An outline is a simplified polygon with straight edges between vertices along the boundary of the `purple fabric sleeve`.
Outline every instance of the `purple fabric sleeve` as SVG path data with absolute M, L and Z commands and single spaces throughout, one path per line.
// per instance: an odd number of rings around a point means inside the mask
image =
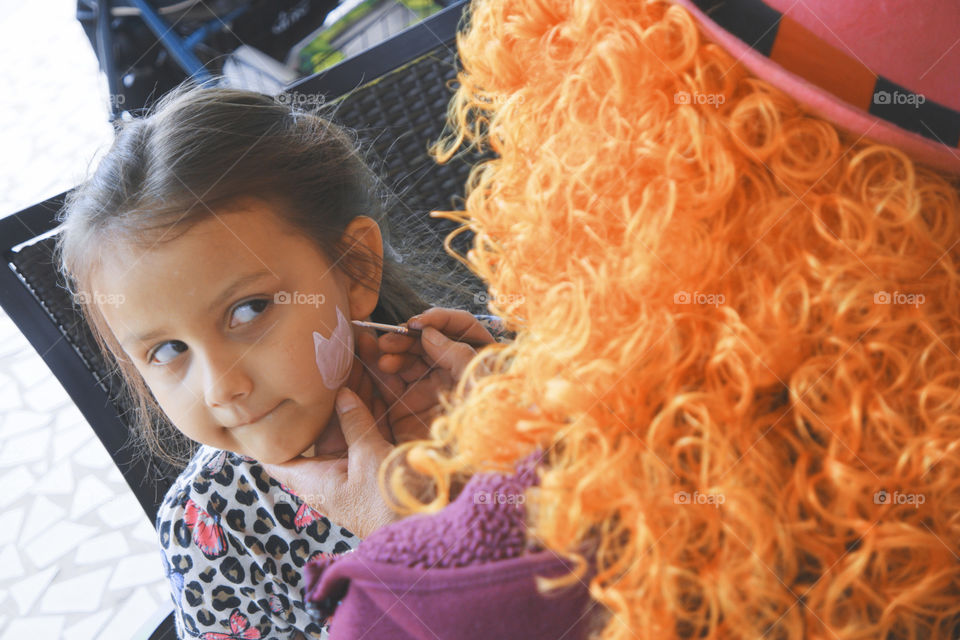
M 587 615 L 591 602 L 585 585 L 580 582 L 542 595 L 537 591 L 534 575 L 557 576 L 568 572 L 569 564 L 547 551 L 507 560 L 467 567 L 426 569 L 366 561 L 355 553 L 348 554 L 329 568 L 309 596 L 313 602 L 345 592 L 330 623 L 330 640 L 423 639 L 491 640 L 495 638 L 534 638 L 575 640 L 585 638 L 592 618 Z
M 535 471 L 541 456 L 539 451 L 520 462 L 514 475 L 480 474 L 472 478 L 458 497 L 437 514 L 412 516 L 375 531 L 352 552 L 317 559 L 305 566 L 305 601 L 316 619 L 329 617 L 331 639 L 417 639 L 562 638 L 569 640 L 585 639 L 594 619 L 588 586 L 591 573 L 565 587 L 540 594 L 535 577 L 559 577 L 571 572 L 571 564 L 559 556 L 528 543 L 525 522 L 525 490 L 538 482 Z

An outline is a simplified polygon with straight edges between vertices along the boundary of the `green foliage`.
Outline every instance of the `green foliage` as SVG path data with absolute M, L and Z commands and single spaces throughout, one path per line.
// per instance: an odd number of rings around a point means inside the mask
M 319 72 L 336 64 L 345 59 L 344 53 L 330 44 L 346 30 L 361 20 L 373 10 L 383 6 L 385 0 L 365 0 L 320 33 L 298 53 L 298 72 L 304 76 Z M 416 17 L 410 24 L 417 23 L 443 8 L 432 0 L 395 0 L 395 4 L 401 4 L 414 13 Z

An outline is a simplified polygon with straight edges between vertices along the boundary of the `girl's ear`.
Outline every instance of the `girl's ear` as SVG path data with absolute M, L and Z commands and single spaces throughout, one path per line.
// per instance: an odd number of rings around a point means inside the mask
M 380 229 L 376 221 L 366 216 L 357 216 L 348 224 L 341 239 L 347 259 L 353 260 L 357 271 L 362 272 L 365 276 L 362 282 L 353 278 L 348 278 L 348 295 L 350 306 L 350 318 L 355 319 L 365 319 L 373 312 L 379 299 L 380 282 L 382 277 L 383 255 L 382 239 Z

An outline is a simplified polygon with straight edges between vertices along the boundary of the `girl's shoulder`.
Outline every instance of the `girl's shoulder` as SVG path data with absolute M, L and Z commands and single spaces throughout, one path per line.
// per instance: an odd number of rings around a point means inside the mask
M 206 519 L 224 524 L 227 529 L 239 535 L 254 533 L 258 536 L 265 535 L 279 527 L 284 530 L 281 537 L 312 536 L 320 544 L 352 539 L 353 533 L 333 523 L 323 514 L 312 508 L 290 489 L 268 474 L 259 462 L 247 456 L 202 445 L 168 492 L 158 512 L 156 525 L 184 520 L 188 522 Z
M 234 453 L 202 446 L 167 494 L 158 511 L 155 526 L 165 546 L 179 532 L 185 539 L 177 541 L 181 548 L 194 550 L 188 537 L 202 538 L 201 542 L 211 548 L 220 548 L 227 537 L 232 537 L 240 548 L 249 548 L 255 555 L 266 548 L 295 548 L 338 553 L 356 545 L 355 535 L 330 521 L 324 514 L 312 508 L 287 487 L 267 474 L 262 465 L 254 459 Z
M 212 500 L 213 496 L 232 495 L 239 484 L 250 485 L 249 478 L 256 478 L 249 488 L 252 501 L 257 493 L 269 492 L 273 489 L 255 459 L 202 444 L 169 489 L 158 512 L 158 520 L 171 518 L 176 513 L 182 513 L 191 501 L 197 503 L 201 501 L 205 504 L 211 503 L 215 506 L 218 500 Z
M 241 468 L 248 468 L 257 465 L 257 461 L 252 458 L 206 445 L 200 445 L 191 460 L 178 477 L 177 482 L 181 484 L 194 483 L 199 479 L 206 479 L 224 473 L 232 475 L 231 471 Z

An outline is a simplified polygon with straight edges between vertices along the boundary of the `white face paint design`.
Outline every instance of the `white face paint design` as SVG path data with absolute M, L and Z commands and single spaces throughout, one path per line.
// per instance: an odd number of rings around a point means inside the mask
M 352 326 L 347 320 L 339 307 L 336 307 L 338 322 L 335 329 L 329 338 L 324 338 L 318 331 L 313 332 L 316 360 L 317 366 L 321 374 L 325 386 L 332 390 L 338 389 L 345 383 L 350 371 L 354 355 L 354 347 Z

